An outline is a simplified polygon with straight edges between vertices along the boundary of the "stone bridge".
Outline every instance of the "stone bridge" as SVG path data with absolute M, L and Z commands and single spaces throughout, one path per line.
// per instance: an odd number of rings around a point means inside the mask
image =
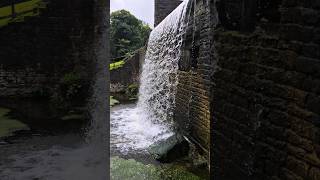
M 46 119 L 57 118 L 63 116 L 70 111 L 82 109 L 87 104 L 96 62 L 97 59 L 96 54 L 100 49 L 95 46 L 98 42 L 96 36 L 102 35 L 96 32 L 104 32 L 98 28 L 101 26 L 105 27 L 109 25 L 106 19 L 109 15 L 107 7 L 108 1 L 98 0 L 28 0 L 0 0 L 0 105 L 19 110 L 28 115 L 35 116 Z M 103 24 L 98 20 L 97 13 L 104 11 L 104 18 L 106 22 Z M 33 102 L 39 106 L 42 110 L 31 110 L 35 105 L 30 106 L 29 102 Z M 34 112 L 44 112 L 44 114 L 35 115 Z M 100 44 L 101 49 L 107 45 Z
M 320 180 L 320 27 L 320 1 L 256 0 L 239 0 L 235 1 L 227 0 L 198 0 L 195 7 L 191 7 L 196 13 L 195 19 L 190 20 L 184 52 L 184 58 L 180 61 L 179 74 L 179 83 L 176 101 L 175 119 L 181 131 L 201 148 L 204 155 L 210 159 L 209 166 L 213 178 L 219 179 L 256 180 L 300 180 L 304 179 L 315 180 Z M 156 4 L 156 18 L 165 11 Z M 167 15 L 172 6 L 168 4 L 162 4 L 163 8 L 167 5 Z

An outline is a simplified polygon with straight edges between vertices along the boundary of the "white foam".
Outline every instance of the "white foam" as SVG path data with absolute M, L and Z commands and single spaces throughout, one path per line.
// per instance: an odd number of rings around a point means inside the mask
M 126 154 L 130 151 L 146 151 L 147 148 L 155 142 L 165 138 L 170 137 L 173 133 L 167 126 L 160 124 L 156 124 L 149 120 L 147 118 L 144 114 L 139 108 L 134 107 L 132 108 L 126 108 L 118 110 L 111 112 L 111 145 L 122 153 Z

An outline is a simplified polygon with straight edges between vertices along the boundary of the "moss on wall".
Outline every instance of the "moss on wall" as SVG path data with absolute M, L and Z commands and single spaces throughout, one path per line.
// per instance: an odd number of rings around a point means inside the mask
M 110 71 L 123 67 L 123 66 L 125 63 L 125 61 L 123 60 L 116 62 L 109 65 L 109 69 Z
M 46 3 L 41 0 L 31 0 L 23 2 L 14 4 L 14 12 L 12 12 L 12 7 L 13 6 L 9 5 L 2 7 L 0 7 L 0 27 L 1 27 L 13 22 L 19 22 L 24 21 L 24 18 L 30 16 L 38 16 L 39 14 L 39 10 L 40 8 L 44 8 L 46 7 Z

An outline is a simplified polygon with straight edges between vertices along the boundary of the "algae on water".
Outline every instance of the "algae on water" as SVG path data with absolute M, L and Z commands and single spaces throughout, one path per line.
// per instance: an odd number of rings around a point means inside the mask
M 169 165 L 165 166 L 147 165 L 143 164 L 132 159 L 128 160 L 117 157 L 112 157 L 111 160 L 111 179 L 114 180 L 170 180 L 202 180 L 199 177 L 189 172 L 183 168 L 181 167 L 177 167 Z
M 9 109 L 4 108 L 0 108 L 0 137 L 4 137 L 12 135 L 15 131 L 22 130 L 29 130 L 28 126 L 25 124 L 17 120 L 9 118 L 7 115 L 10 111 Z

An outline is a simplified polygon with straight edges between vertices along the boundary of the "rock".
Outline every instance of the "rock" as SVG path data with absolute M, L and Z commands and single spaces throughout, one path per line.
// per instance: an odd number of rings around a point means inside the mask
M 3 145 L 7 145 L 8 143 L 4 141 L 0 140 L 0 146 Z
M 157 160 L 161 162 L 168 163 L 172 162 L 177 159 L 187 156 L 189 151 L 189 143 L 181 136 L 176 134 L 171 136 L 166 139 L 159 141 L 150 146 L 148 150 L 151 155 Z

